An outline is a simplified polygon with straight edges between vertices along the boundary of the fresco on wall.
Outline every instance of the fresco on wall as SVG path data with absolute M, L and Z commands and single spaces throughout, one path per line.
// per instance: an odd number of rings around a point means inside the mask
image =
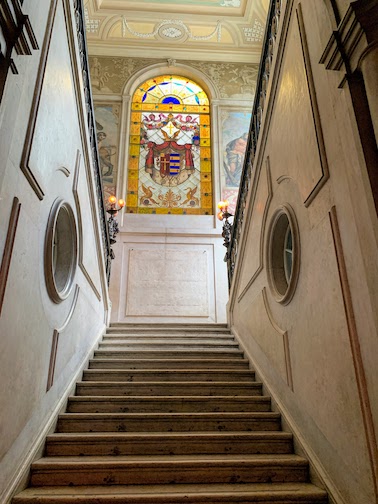
M 217 89 L 221 98 L 252 99 L 254 96 L 259 64 L 232 63 L 202 61 L 142 58 L 115 57 L 105 56 L 89 56 L 90 65 L 91 83 L 95 94 L 101 93 L 106 94 L 121 94 L 126 82 L 138 71 L 154 63 L 163 62 L 173 66 L 178 63 L 196 68 L 208 76 L 208 77 Z
M 244 161 L 250 123 L 251 113 L 239 111 L 223 111 L 222 116 L 222 137 L 223 157 L 222 186 L 221 192 L 222 196 L 222 200 L 228 200 L 230 212 L 234 214 L 238 195 L 240 180 L 243 168 Z
M 209 102 L 206 93 L 194 82 L 181 76 L 163 75 L 151 79 L 140 85 L 134 94 L 131 109 L 130 141 L 128 169 L 127 213 L 181 214 L 190 215 L 212 214 L 213 203 L 212 187 Z
M 116 195 L 116 190 L 118 170 L 118 153 L 119 131 L 119 122 L 120 106 L 117 104 L 104 104 L 94 103 L 95 113 L 98 148 L 100 164 L 100 169 L 103 183 L 104 197 L 106 199 L 111 195 Z

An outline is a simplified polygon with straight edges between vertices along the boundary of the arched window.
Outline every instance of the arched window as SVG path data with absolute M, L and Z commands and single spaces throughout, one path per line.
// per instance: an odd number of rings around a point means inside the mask
M 163 75 L 148 80 L 139 86 L 133 95 L 131 109 L 130 140 L 128 166 L 127 212 L 145 214 L 186 214 L 197 215 L 213 213 L 209 100 L 203 89 L 193 81 L 177 75 Z

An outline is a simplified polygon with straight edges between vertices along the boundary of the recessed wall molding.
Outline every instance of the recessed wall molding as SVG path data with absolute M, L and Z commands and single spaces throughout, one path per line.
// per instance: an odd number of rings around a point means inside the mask
M 55 368 L 59 339 L 60 335 L 68 325 L 72 317 L 76 307 L 80 289 L 79 285 L 76 285 L 73 299 L 71 307 L 69 312 L 62 326 L 58 329 L 54 329 L 52 339 L 48 376 L 47 383 L 46 392 L 48 392 L 52 386 L 54 381 Z
M 68 179 L 71 173 L 69 169 L 63 166 L 62 166 L 57 169 L 57 171 L 58 171 L 62 172 Z
M 291 180 L 295 180 L 293 178 L 288 175 L 281 175 L 281 176 L 277 178 L 276 182 L 279 184 L 280 184 L 286 180 L 293 181 Z
M 269 155 L 266 159 L 265 168 L 266 166 L 266 175 L 268 190 L 268 196 L 265 204 L 261 226 L 260 235 L 259 258 L 259 263 L 257 268 L 241 293 L 238 298 L 238 304 L 255 281 L 263 269 L 264 265 L 264 239 L 268 212 L 273 196 L 270 163 Z M 253 209 L 252 214 L 251 218 L 253 218 Z
M 40 62 L 38 70 L 33 99 L 25 139 L 21 160 L 20 167 L 26 178 L 37 196 L 41 201 L 44 197 L 44 191 L 40 182 L 35 175 L 29 165 L 30 157 L 33 141 L 40 102 L 48 56 L 51 40 L 58 0 L 51 0 L 50 9 L 47 19 L 47 26 L 42 49 Z
M 56 359 L 58 343 L 59 339 L 59 333 L 57 329 L 56 328 L 53 332 L 51 349 L 49 366 L 47 383 L 46 392 L 48 392 L 52 386 L 53 384 L 55 368 Z
M 78 192 L 78 184 L 80 171 L 81 161 L 81 154 L 79 150 L 77 150 L 76 160 L 74 174 L 73 185 L 72 189 L 77 213 L 78 229 L 78 264 L 83 274 L 93 291 L 99 301 L 101 301 L 101 296 L 85 266 L 83 262 L 83 228 L 82 215 L 79 195 Z
M 2 259 L 0 267 L 0 317 L 2 310 L 7 282 L 14 244 L 17 228 L 21 207 L 21 203 L 17 197 L 14 197 L 11 210 L 8 227 Z
M 329 169 L 324 140 L 323 131 L 319 110 L 315 84 L 314 81 L 306 33 L 301 3 L 299 3 L 296 11 L 299 30 L 307 83 L 311 104 L 312 113 L 320 162 L 322 174 L 304 201 L 304 204 L 307 208 L 311 203 L 329 178 Z
M 289 343 L 288 332 L 279 327 L 274 318 L 270 306 L 265 286 L 262 291 L 263 299 L 266 312 L 270 322 L 275 331 L 282 335 L 283 341 L 285 359 L 286 375 L 287 384 L 293 391 L 293 383 L 292 372 Z
M 337 214 L 335 205 L 329 211 L 329 216 L 332 232 L 342 293 L 347 324 L 350 344 L 360 403 L 364 426 L 366 440 L 372 473 L 372 478 L 374 486 L 376 497 L 378 497 L 378 456 L 377 439 L 375 430 L 365 372 L 355 317 L 353 304 L 341 236 L 339 226 Z

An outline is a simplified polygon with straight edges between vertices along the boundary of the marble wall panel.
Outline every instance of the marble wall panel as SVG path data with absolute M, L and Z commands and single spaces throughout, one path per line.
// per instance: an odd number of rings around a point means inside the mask
M 125 311 L 127 316 L 142 316 L 161 317 L 165 319 L 172 317 L 209 317 L 210 313 L 209 299 L 208 256 L 209 251 L 205 249 L 201 250 L 194 250 L 189 247 L 176 248 L 164 245 L 146 249 L 129 249 L 128 276 L 128 282 Z

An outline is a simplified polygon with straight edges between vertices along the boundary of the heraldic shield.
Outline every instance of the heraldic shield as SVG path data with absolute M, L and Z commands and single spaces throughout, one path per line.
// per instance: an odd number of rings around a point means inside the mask
M 146 159 L 145 170 L 155 182 L 162 186 L 176 186 L 181 184 L 186 181 L 195 170 L 193 160 L 192 151 L 192 144 L 178 144 L 174 141 L 166 141 L 160 145 L 153 142 L 148 142 L 148 153 Z

